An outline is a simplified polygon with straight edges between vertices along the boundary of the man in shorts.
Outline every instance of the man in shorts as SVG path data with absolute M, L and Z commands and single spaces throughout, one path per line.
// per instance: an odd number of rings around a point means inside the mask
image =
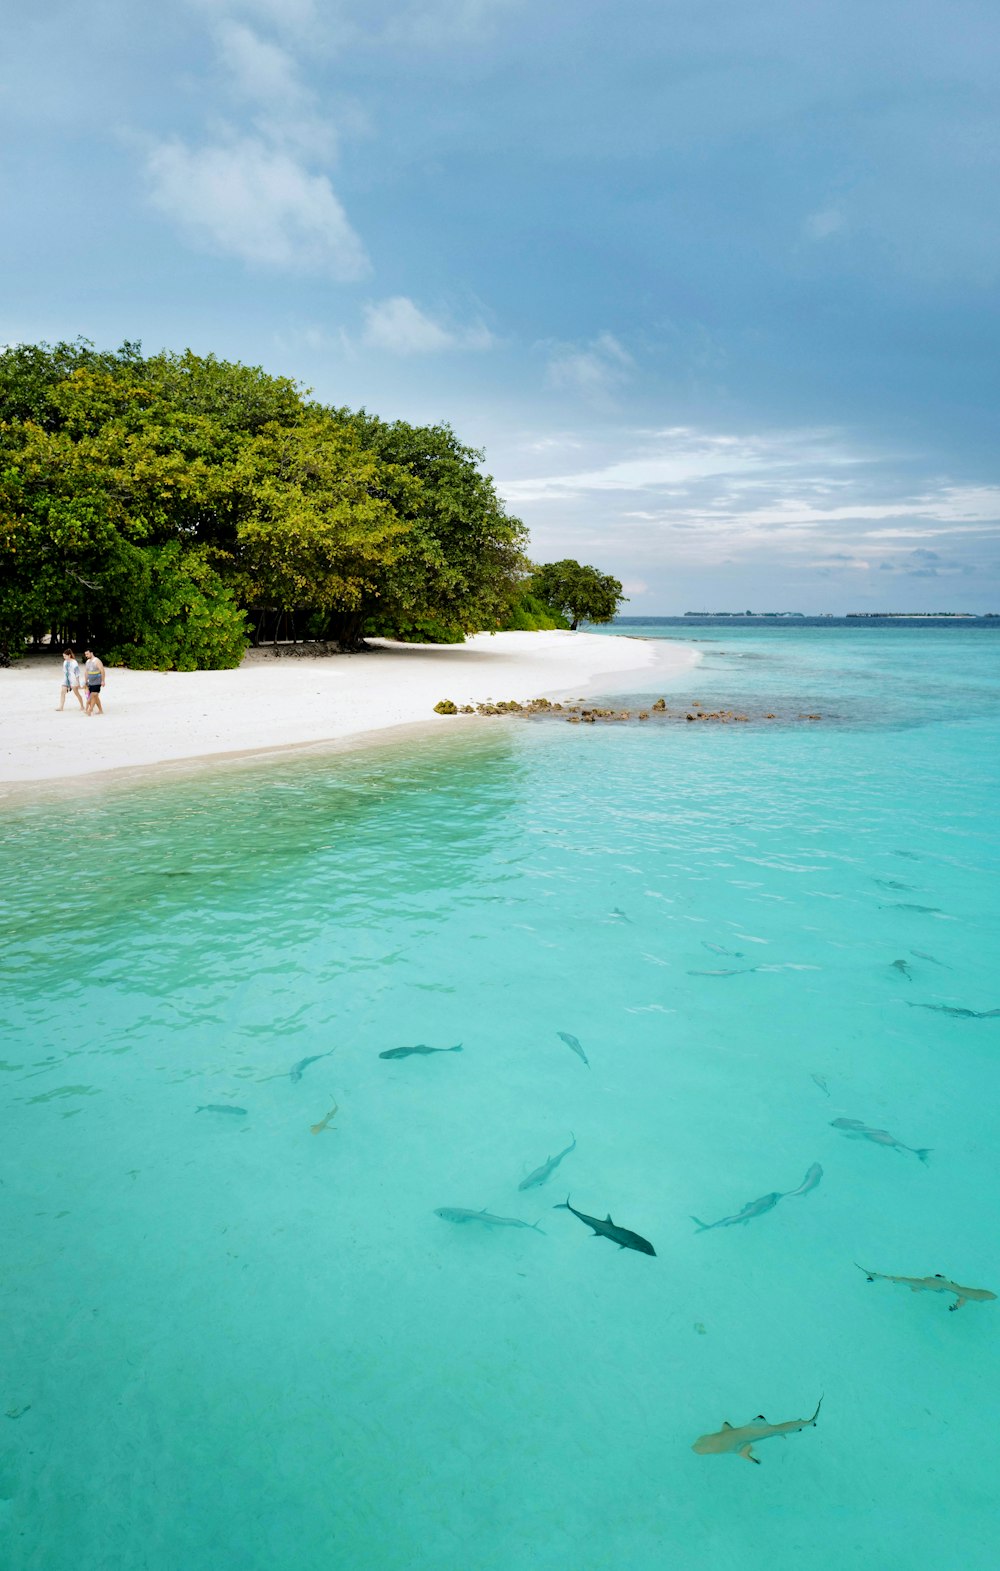
M 76 696 L 81 710 L 85 708 L 80 682 L 80 667 L 71 648 L 66 648 L 63 653 L 62 680 L 58 710 L 63 710 L 67 695 L 71 692 Z
M 88 695 L 85 713 L 89 715 L 96 713 L 103 714 L 101 699 L 101 692 L 105 683 L 105 669 L 102 662 L 89 648 L 85 653 L 85 661 L 84 674 Z

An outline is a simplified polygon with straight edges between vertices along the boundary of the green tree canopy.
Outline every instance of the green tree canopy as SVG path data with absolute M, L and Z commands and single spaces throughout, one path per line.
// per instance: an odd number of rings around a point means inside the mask
M 524 525 L 508 516 L 489 478 L 477 468 L 482 455 L 462 445 L 448 426 L 421 428 L 316 404 L 290 380 L 209 356 L 163 353 L 145 358 L 136 344 L 108 354 L 83 343 L 16 347 L 0 352 L 0 647 L 14 651 L 43 632 L 87 638 L 114 660 L 187 668 L 238 663 L 246 642 L 246 612 L 295 612 L 312 633 L 356 647 L 367 618 L 376 617 L 386 626 L 434 622 L 449 636 L 503 623 L 524 575 Z
M 604 623 L 612 620 L 625 599 L 620 580 L 571 559 L 565 559 L 555 563 L 545 564 L 533 569 L 530 584 L 531 592 L 551 606 L 569 621 L 572 630 L 576 630 L 581 621 Z

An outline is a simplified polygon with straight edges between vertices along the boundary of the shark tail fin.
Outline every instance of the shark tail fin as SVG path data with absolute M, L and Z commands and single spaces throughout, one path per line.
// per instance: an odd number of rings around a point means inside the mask
M 820 1409 L 824 1398 L 823 1395 L 821 1395 L 814 1413 L 809 1421 L 810 1424 L 815 1427 Z
M 915 1154 L 922 1163 L 926 1164 L 929 1156 L 933 1148 L 919 1148 L 915 1150 Z
M 705 1224 L 696 1217 L 692 1216 L 691 1220 L 695 1221 L 698 1231 L 710 1230 L 712 1224 Z
M 556 1204 L 552 1209 L 571 1209 L 570 1204 L 570 1197 L 568 1196 L 566 1202 Z
M 544 1231 L 540 1226 L 538 1221 L 534 1224 L 529 1224 L 533 1229 L 538 1231 L 545 1236 Z
M 875 1273 L 855 1262 L 856 1266 L 865 1274 L 868 1281 L 873 1282 L 874 1281 Z
M 455 1052 L 462 1051 L 462 1045 L 461 1043 L 444 1050 L 450 1052 Z

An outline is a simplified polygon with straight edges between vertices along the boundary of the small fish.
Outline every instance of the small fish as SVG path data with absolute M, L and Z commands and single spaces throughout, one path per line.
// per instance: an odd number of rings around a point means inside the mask
M 427 1055 L 435 1053 L 457 1052 L 462 1050 L 462 1043 L 452 1047 L 442 1049 L 424 1044 L 418 1044 L 411 1046 L 403 1046 L 383 1051 L 378 1056 L 383 1059 L 401 1059 L 415 1055 Z
M 443 1207 L 435 1210 L 434 1214 L 444 1220 L 458 1224 L 476 1222 L 492 1227 L 530 1228 L 543 1233 L 538 1223 L 532 1224 L 519 1219 L 504 1217 L 490 1213 L 485 1210 L 477 1211 L 465 1208 Z
M 928 953 L 911 949 L 910 953 L 917 958 L 942 967 L 942 968 L 951 969 L 945 963 L 941 962 Z
M 928 907 L 922 904 L 906 903 L 897 902 L 888 906 L 884 905 L 880 905 L 879 909 L 899 909 L 917 912 L 927 914 L 942 914 L 939 908 Z
M 801 1184 L 793 1191 L 785 1192 L 785 1197 L 807 1194 L 819 1184 L 823 1175 L 823 1170 L 820 1164 L 814 1163 L 809 1168 Z
M 631 925 L 634 925 L 633 921 L 624 911 L 617 907 L 612 910 L 612 914 L 621 918 Z
M 821 1397 L 814 1414 L 810 1418 L 793 1420 L 771 1425 L 762 1414 L 746 1425 L 734 1427 L 725 1421 L 720 1431 L 702 1436 L 691 1447 L 696 1453 L 707 1455 L 735 1454 L 759 1465 L 760 1459 L 752 1454 L 752 1446 L 766 1439 L 798 1432 L 809 1426 L 815 1427 L 823 1398 Z
M 733 958 L 744 958 L 744 952 L 733 951 L 713 942 L 707 941 L 702 941 L 703 947 L 716 954 Z
M 998 1295 L 988 1290 L 961 1286 L 939 1274 L 923 1278 L 916 1278 L 878 1273 L 859 1266 L 866 1276 L 868 1281 L 883 1280 L 909 1287 L 912 1292 L 929 1291 L 955 1294 L 957 1301 L 947 1307 L 950 1312 L 954 1312 L 970 1301 L 994 1301 Z
M 196 1108 L 196 1112 L 205 1111 L 223 1114 L 241 1116 L 247 1116 L 247 1109 L 233 1105 L 208 1104 Z
M 544 1163 L 527 1176 L 518 1186 L 519 1190 L 524 1190 L 544 1184 L 562 1160 L 575 1149 L 576 1143 L 574 1134 L 571 1144 L 555 1156 L 549 1156 Z
M 585 1065 L 589 1066 L 589 1061 L 580 1042 L 575 1036 L 570 1033 L 559 1031 L 557 1034 L 568 1047 L 581 1058 Z
M 294 1083 L 301 1081 L 305 1070 L 312 1064 L 331 1054 L 332 1049 L 324 1053 L 303 1058 L 294 1065 L 288 1073 L 289 1079 Z
M 893 968 L 908 980 L 912 980 L 912 969 L 906 960 L 902 959 L 896 959 L 891 963 Z
M 696 1217 L 690 1218 L 697 1223 L 698 1232 L 745 1223 L 771 1210 L 783 1197 L 783 1192 L 771 1192 L 745 1205 L 740 1213 L 719 1220 L 711 1224 L 705 1224 Z
M 912 892 L 913 886 L 903 882 L 891 879 L 874 878 L 874 882 L 880 887 L 887 890 L 898 891 L 907 891 Z
M 825 1077 L 821 1075 L 813 1073 L 810 1077 L 824 1093 L 828 1098 L 831 1094 L 829 1090 L 827 1081 Z
M 848 1138 L 865 1139 L 877 1144 L 902 1151 L 910 1151 L 925 1164 L 932 1148 L 910 1148 L 885 1130 L 869 1128 L 858 1120 L 839 1118 L 830 1122 L 831 1126 L 843 1131 Z
M 728 977 L 742 974 L 748 974 L 757 968 L 752 968 L 721 969 L 713 970 L 698 970 L 692 969 L 687 971 L 687 975 L 698 976 Z
M 326 1129 L 339 1109 L 338 1104 L 334 1101 L 333 1106 L 321 1121 L 310 1126 L 312 1135 L 317 1135 Z
M 911 1003 L 910 1007 L 918 1007 L 946 1014 L 955 1018 L 972 1019 L 983 1019 L 1000 1017 L 1000 1008 L 987 1011 L 976 1011 L 962 1007 L 943 1004 Z
M 621 1249 L 630 1249 L 655 1257 L 656 1251 L 650 1242 L 634 1232 L 614 1224 L 609 1213 L 604 1221 L 580 1212 L 573 1208 L 568 1197 L 566 1202 L 552 1208 L 557 1209 L 566 1209 L 593 1229 L 594 1235 L 605 1237 L 618 1244 Z

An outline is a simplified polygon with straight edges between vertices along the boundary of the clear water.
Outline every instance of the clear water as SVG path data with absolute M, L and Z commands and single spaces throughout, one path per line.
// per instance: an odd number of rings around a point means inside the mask
M 748 1571 L 994 1565 L 1000 1301 L 947 1312 L 948 1299 L 866 1279 L 854 1262 L 889 1274 L 944 1274 L 1000 1293 L 996 1140 L 1000 1023 L 919 1007 L 998 1008 L 1000 641 L 984 629 L 741 629 L 696 629 L 705 662 L 654 697 L 749 702 L 776 694 L 831 715 L 822 724 L 590 728 L 494 721 L 428 748 L 280 762 L 8 806 L 3 825 L 2 1010 L 0 1561 L 6 1571 L 504 1571 L 508 1568 Z M 760 1466 L 691 1452 L 697 1436 L 763 1412 L 773 1422 L 808 1416 L 824 1396 L 817 1427 L 759 1445 Z M 555 1205 L 566 1198 L 653 1241 L 657 1257 L 616 1249 Z M 695 1231 L 770 1192 L 793 1190 L 816 1162 L 823 1180 L 745 1225 Z M 539 1222 L 544 1232 L 441 1221 L 447 1205 Z M 834 1118 L 856 1118 L 931 1156 L 843 1136 Z M 541 1189 L 517 1185 L 574 1133 L 578 1145 Z M 460 1043 L 462 1053 L 380 1059 L 394 1045 Z M 580 1038 L 589 1068 L 559 1038 L 560 1030 Z

